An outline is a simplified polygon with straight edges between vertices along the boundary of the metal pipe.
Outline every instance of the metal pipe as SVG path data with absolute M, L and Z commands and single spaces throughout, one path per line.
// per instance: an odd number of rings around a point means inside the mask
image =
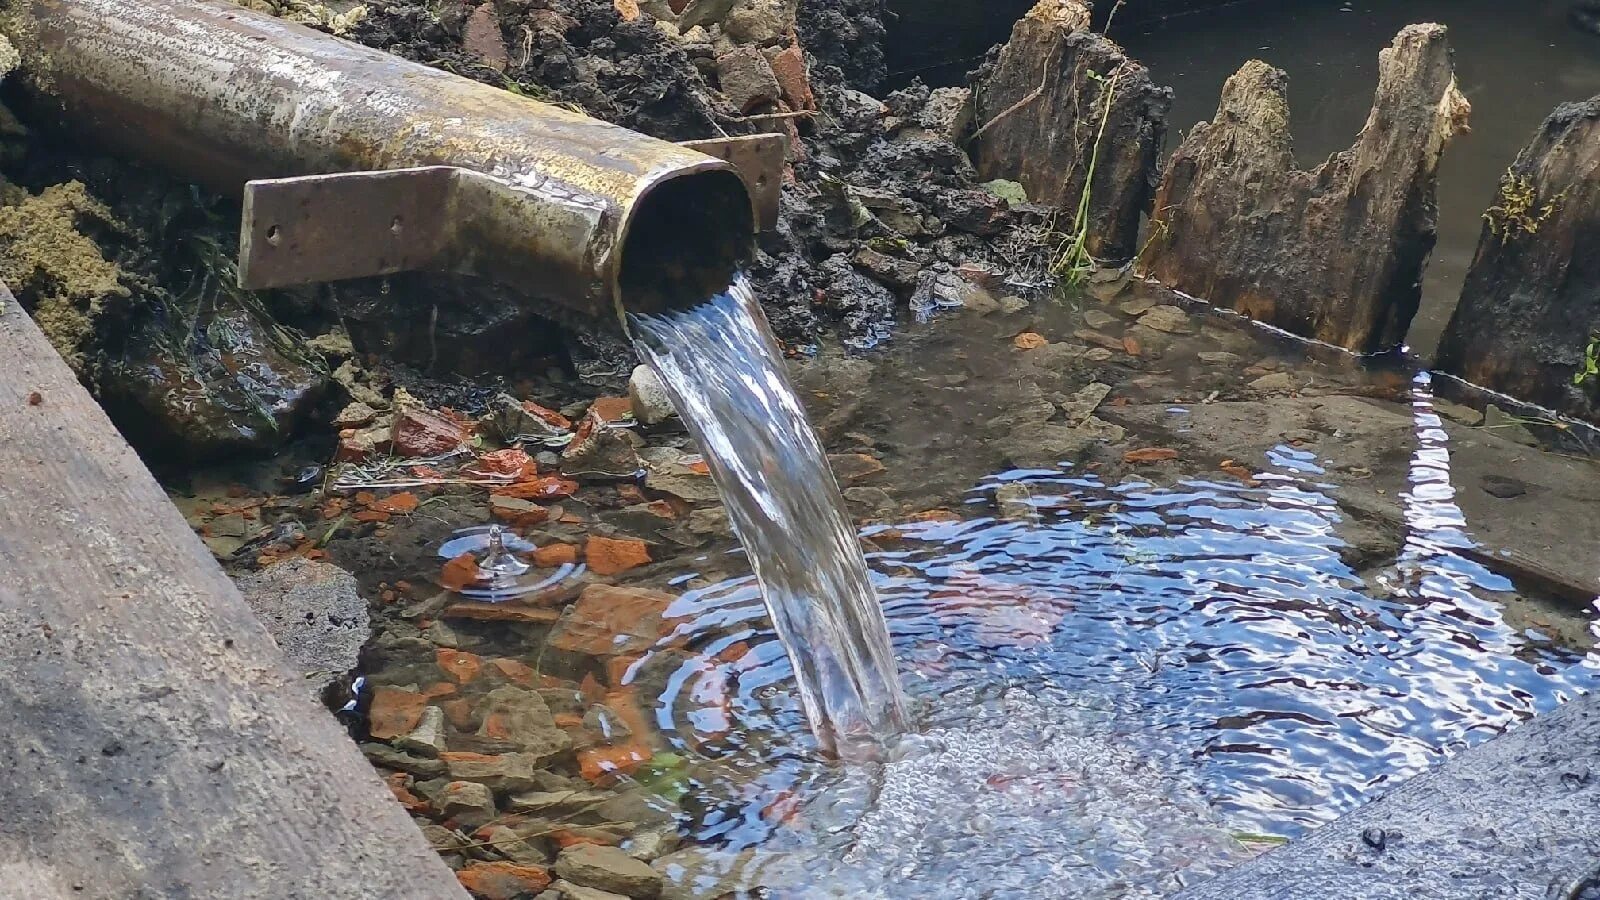
M 420 269 L 466 272 L 525 287 L 530 293 L 600 317 L 688 306 L 727 286 L 754 243 L 750 195 L 733 166 L 716 158 L 216 0 L 13 0 L 0 17 L 0 30 L 20 49 L 29 84 L 60 111 L 68 125 L 120 152 L 148 160 L 221 192 L 247 196 L 240 269 L 246 286 L 255 287 Z

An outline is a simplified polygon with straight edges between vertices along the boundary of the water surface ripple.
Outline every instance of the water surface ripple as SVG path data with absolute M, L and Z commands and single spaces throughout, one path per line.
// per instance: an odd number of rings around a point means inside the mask
M 679 747 L 703 761 L 685 804 L 695 814 L 689 833 L 726 850 L 794 851 L 788 866 L 753 867 L 767 880 L 802 881 L 783 895 L 899 896 L 1159 896 L 1238 862 L 1258 835 L 1292 837 L 1348 811 L 1391 783 L 1595 685 L 1597 669 L 1575 653 L 1505 623 L 1494 600 L 1512 585 L 1458 552 L 1472 543 L 1450 491 L 1448 447 L 1423 376 L 1415 386 L 1416 444 L 1405 506 L 1410 532 L 1394 564 L 1358 574 L 1341 557 L 1340 513 L 1314 455 L 1286 445 L 1272 451 L 1254 484 L 1196 478 L 1165 486 L 1136 481 L 1111 484 L 1073 470 L 1002 471 L 970 489 L 962 520 L 872 526 L 862 535 L 880 550 L 868 556 L 918 723 L 895 759 L 882 766 L 830 767 L 810 754 L 788 667 L 749 579 L 733 579 L 687 593 L 678 602 L 674 653 L 687 653 L 658 708 L 659 721 Z

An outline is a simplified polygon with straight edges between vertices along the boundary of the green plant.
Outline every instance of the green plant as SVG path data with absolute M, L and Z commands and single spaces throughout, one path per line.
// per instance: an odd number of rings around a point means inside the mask
M 1574 385 L 1581 386 L 1592 378 L 1600 377 L 1600 335 L 1592 335 L 1585 349 L 1585 358 L 1581 369 L 1574 376 Z
M 1086 74 L 1093 80 L 1102 85 L 1100 118 L 1071 231 L 1061 235 L 1049 274 L 1057 279 L 1058 288 L 1069 289 L 1080 286 L 1099 265 L 1088 249 L 1092 188 L 1101 148 L 1103 143 L 1122 70 L 1120 66 L 1108 77 L 1087 69 Z

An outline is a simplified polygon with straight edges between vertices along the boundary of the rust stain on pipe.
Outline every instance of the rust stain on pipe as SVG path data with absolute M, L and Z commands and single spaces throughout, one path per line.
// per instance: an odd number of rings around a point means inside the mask
M 751 203 L 744 184 L 729 162 L 216 0 L 13 0 L 0 26 L 20 51 L 32 85 L 57 103 L 70 126 L 126 154 L 146 159 L 224 193 L 241 194 L 247 182 L 360 171 L 452 167 L 487 176 L 466 192 L 476 206 L 462 218 L 449 268 L 494 278 L 583 312 L 611 318 L 622 310 L 654 311 L 695 302 L 726 286 L 752 245 Z M 459 211 L 446 204 L 434 214 L 454 217 Z

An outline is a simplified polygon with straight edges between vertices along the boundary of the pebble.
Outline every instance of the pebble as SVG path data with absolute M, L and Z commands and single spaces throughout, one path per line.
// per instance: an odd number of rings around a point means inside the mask
M 678 413 L 672 405 L 672 397 L 667 396 L 667 385 L 661 383 L 661 376 L 656 375 L 656 370 L 645 365 L 638 365 L 627 381 L 627 402 L 634 407 L 634 417 L 640 425 L 653 426 L 663 423 Z
M 575 884 L 638 898 L 649 898 L 658 896 L 664 884 L 664 877 L 647 864 L 628 855 L 617 847 L 604 847 L 591 844 L 578 844 L 562 851 L 553 868 L 557 877 Z
M 445 719 L 442 709 L 436 706 L 428 706 L 424 711 L 417 727 L 410 732 L 396 739 L 393 745 L 400 750 L 427 758 L 436 758 L 447 749 L 446 742 Z
M 1160 305 L 1152 307 L 1139 317 L 1138 323 L 1142 326 L 1170 334 L 1192 334 L 1194 329 L 1187 314 L 1180 308 L 1168 305 Z
M 1294 376 L 1289 373 L 1279 372 L 1265 375 L 1250 382 L 1250 389 L 1261 392 L 1282 392 L 1295 390 L 1297 386 Z
M 1138 317 L 1143 315 L 1151 309 L 1160 304 L 1154 298 L 1141 297 L 1123 303 L 1118 307 L 1122 313 L 1131 317 Z
M 1092 309 L 1085 312 L 1083 318 L 1085 324 L 1091 329 L 1102 330 L 1114 324 L 1118 321 L 1116 317 L 1101 310 Z

